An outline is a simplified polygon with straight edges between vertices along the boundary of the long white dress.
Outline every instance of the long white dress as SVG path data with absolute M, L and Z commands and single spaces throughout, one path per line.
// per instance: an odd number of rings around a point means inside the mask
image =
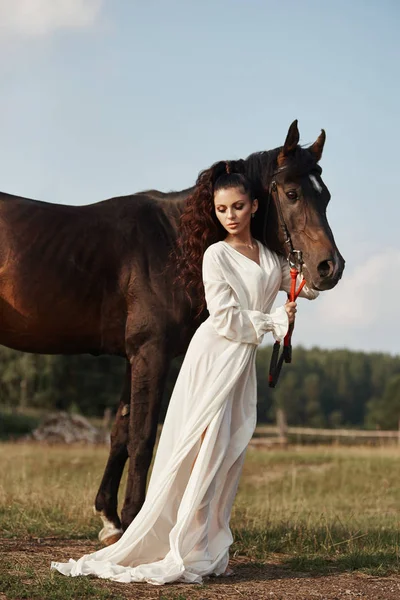
M 74 576 L 91 574 L 121 582 L 146 582 L 157 585 L 174 581 L 201 583 L 203 576 L 223 573 L 228 564 L 230 546 L 233 540 L 229 524 L 231 512 L 247 447 L 255 428 L 257 396 L 255 362 L 256 350 L 266 332 L 272 332 L 276 340 L 282 340 L 288 329 L 288 318 L 284 305 L 271 313 L 271 308 L 279 289 L 290 291 L 290 277 L 287 262 L 259 242 L 260 266 L 223 240 L 208 247 L 204 254 L 202 272 L 209 317 L 198 328 L 191 340 L 172 394 L 164 423 L 144 504 L 138 514 L 119 541 L 110 546 L 67 563 L 52 562 L 51 567 L 66 575 Z M 304 287 L 302 295 L 311 299 L 318 293 Z

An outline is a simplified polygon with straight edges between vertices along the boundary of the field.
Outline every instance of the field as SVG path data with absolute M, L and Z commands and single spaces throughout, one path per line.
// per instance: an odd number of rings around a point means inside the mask
M 288 450 L 266 450 L 249 448 L 232 521 L 235 540 L 231 553 L 235 576 L 227 579 L 207 579 L 202 586 L 174 585 L 155 587 L 144 584 L 116 584 L 91 578 L 66 578 L 49 570 L 50 560 L 66 561 L 98 548 L 97 535 L 101 522 L 93 515 L 92 505 L 107 454 L 105 447 L 47 447 L 29 444 L 1 444 L 0 452 L 0 600 L 21 598 L 46 600 L 85 599 L 114 599 L 203 600 L 225 598 L 264 598 L 297 600 L 357 598 L 391 600 L 400 598 L 399 526 L 400 482 L 399 474 L 400 450 L 396 447 L 295 447 Z

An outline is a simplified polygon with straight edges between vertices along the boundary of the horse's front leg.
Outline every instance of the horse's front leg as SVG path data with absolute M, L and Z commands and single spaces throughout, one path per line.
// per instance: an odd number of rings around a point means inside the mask
M 131 359 L 131 401 L 129 419 L 129 440 L 128 444 L 129 464 L 128 478 L 124 505 L 121 514 L 122 526 L 124 530 L 128 527 L 143 505 L 145 497 L 147 477 L 152 458 L 156 436 L 161 400 L 166 378 L 170 363 L 170 358 L 165 348 L 165 339 L 158 335 L 156 339 L 149 340 L 140 346 Z
M 110 545 L 119 539 L 122 534 L 121 522 L 118 515 L 117 506 L 117 501 L 118 491 L 123 471 L 128 455 L 129 417 L 131 390 L 131 366 L 128 360 L 125 376 L 124 386 L 110 438 L 111 443 L 109 456 L 100 486 L 95 499 L 95 509 L 97 514 L 99 514 L 103 522 L 103 528 L 99 534 L 99 539 L 106 545 Z

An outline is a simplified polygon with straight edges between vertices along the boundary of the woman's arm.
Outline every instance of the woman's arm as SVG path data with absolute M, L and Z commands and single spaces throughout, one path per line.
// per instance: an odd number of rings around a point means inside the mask
M 291 283 L 290 268 L 287 259 L 281 256 L 278 256 L 281 266 L 282 278 L 281 283 L 280 290 L 290 293 L 291 289 Z M 319 292 L 310 288 L 305 284 L 298 296 L 312 300 L 318 297 Z M 299 275 L 297 278 L 296 289 L 303 279 L 303 276 Z
M 288 316 L 284 305 L 269 315 L 260 311 L 242 309 L 233 290 L 224 277 L 222 269 L 209 249 L 207 249 L 203 257 L 202 272 L 206 301 L 212 324 L 217 333 L 233 341 L 257 344 L 261 342 L 264 333 L 271 331 L 277 341 L 282 341 L 288 329 Z

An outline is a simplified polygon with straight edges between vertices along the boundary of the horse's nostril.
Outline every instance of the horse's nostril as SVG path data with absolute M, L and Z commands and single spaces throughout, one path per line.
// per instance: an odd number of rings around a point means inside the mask
M 323 261 L 318 265 L 317 269 L 319 274 L 321 278 L 325 278 L 331 275 L 333 271 L 334 265 L 333 260 L 329 259 L 324 261 Z

